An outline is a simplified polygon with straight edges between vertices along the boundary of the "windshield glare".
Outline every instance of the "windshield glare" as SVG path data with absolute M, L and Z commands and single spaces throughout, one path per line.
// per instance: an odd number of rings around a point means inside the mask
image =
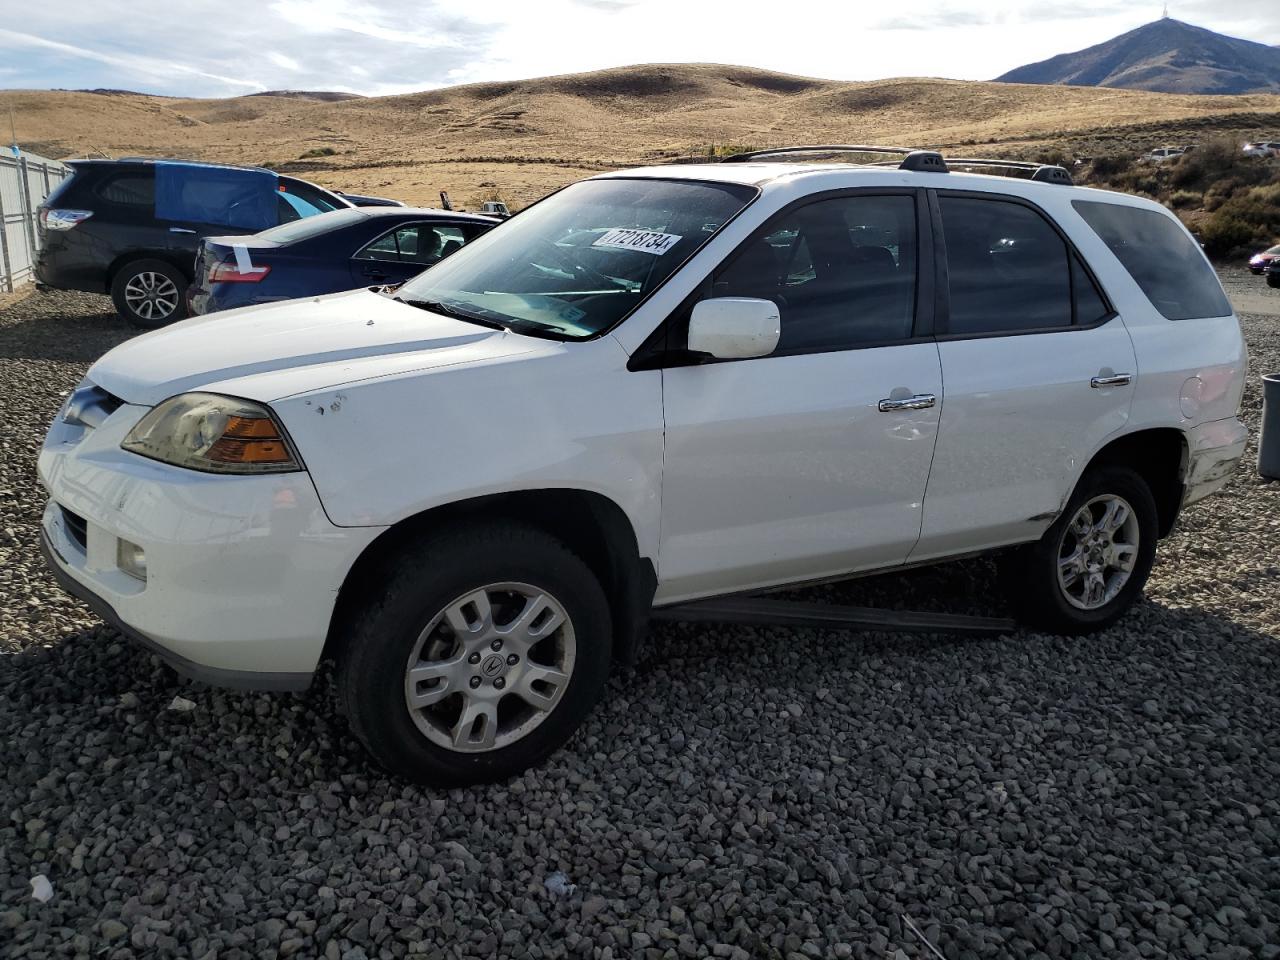
M 624 318 L 756 195 L 755 188 L 739 185 L 651 179 L 605 179 L 579 182 L 537 204 L 406 284 L 396 295 L 399 300 L 437 302 L 446 307 L 513 326 L 517 330 L 581 340 L 606 331 Z
M 369 215 L 359 209 L 345 208 L 285 223 L 258 233 L 257 238 L 283 244 L 295 242 L 338 229 L 366 218 Z

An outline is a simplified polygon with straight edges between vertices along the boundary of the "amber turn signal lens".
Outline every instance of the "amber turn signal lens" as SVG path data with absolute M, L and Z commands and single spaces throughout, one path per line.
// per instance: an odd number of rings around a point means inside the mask
M 225 438 L 271 440 L 280 440 L 279 432 L 273 421 L 266 417 L 256 418 L 233 415 L 229 417 L 223 434 Z
M 291 456 L 282 441 L 278 439 L 249 441 L 239 440 L 224 436 L 213 444 L 206 455 L 209 460 L 216 462 L 239 464 L 259 464 L 286 463 L 291 461 Z

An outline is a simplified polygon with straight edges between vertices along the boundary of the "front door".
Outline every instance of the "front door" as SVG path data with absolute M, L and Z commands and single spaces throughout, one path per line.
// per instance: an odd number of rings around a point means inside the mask
M 938 318 L 938 334 L 946 392 L 946 406 L 929 481 L 922 534 L 912 561 L 1035 539 L 1055 520 L 1088 458 L 1127 423 L 1137 369 L 1130 335 L 1075 251 L 1045 216 L 1030 204 L 994 195 L 937 193 L 949 280 L 948 315 Z
M 922 231 L 914 192 L 892 194 L 845 193 L 784 210 L 753 235 L 707 283 L 704 295 L 771 299 L 780 308 L 781 336 L 777 350 L 766 358 L 672 366 L 662 373 L 666 424 L 658 600 L 659 604 L 902 563 L 919 536 L 925 487 L 942 405 L 942 382 L 937 346 L 927 334 L 932 298 L 919 296 Z M 668 342 L 678 347 L 687 330 L 687 317 L 672 324 Z

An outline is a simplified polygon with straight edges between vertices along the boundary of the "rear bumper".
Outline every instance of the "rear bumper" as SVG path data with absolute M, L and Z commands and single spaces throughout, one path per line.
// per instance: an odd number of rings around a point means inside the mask
M 1236 417 L 1197 425 L 1188 432 L 1188 462 L 1184 480 L 1183 506 L 1194 503 L 1218 491 L 1229 481 L 1244 453 L 1248 435 L 1247 427 Z

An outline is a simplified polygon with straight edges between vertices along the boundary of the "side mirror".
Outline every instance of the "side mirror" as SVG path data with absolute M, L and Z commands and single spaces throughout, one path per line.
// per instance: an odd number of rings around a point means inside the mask
M 688 349 L 693 352 L 709 354 L 718 359 L 740 359 L 764 357 L 776 350 L 780 335 L 780 316 L 778 306 L 769 300 L 751 298 L 723 297 L 701 301 L 694 306 L 690 319 L 688 334 Z

